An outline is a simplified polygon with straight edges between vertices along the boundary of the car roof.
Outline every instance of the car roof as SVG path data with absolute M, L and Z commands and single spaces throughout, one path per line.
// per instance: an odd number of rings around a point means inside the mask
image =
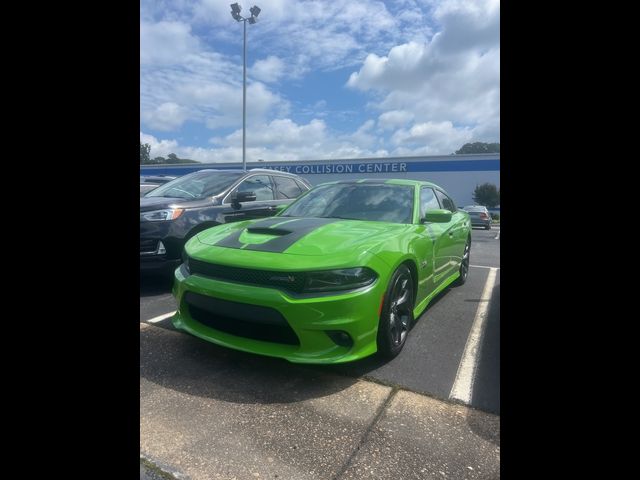
M 252 174 L 258 173 L 273 174 L 287 176 L 294 178 L 301 179 L 299 175 L 283 171 L 271 169 L 263 168 L 253 168 L 245 171 L 241 169 L 204 169 L 198 170 L 191 173 L 211 172 L 222 173 L 229 173 Z
M 331 182 L 327 182 L 322 185 L 331 184 L 361 184 L 359 183 L 368 184 L 384 184 L 397 185 L 420 186 L 428 186 L 433 188 L 437 188 L 442 190 L 442 188 L 435 184 L 430 182 L 417 180 L 401 179 L 362 179 L 358 180 L 340 180 Z

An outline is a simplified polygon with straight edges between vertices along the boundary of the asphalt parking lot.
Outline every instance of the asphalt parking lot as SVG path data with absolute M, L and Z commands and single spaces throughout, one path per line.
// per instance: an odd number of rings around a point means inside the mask
M 141 456 L 149 463 L 141 464 L 141 478 L 161 478 L 168 473 L 178 478 L 499 478 L 500 350 L 500 229 L 473 229 L 470 277 L 464 286 L 447 289 L 436 298 L 417 321 L 400 356 L 386 364 L 373 357 L 354 363 L 328 367 L 296 365 L 283 361 L 225 349 L 173 330 L 169 318 L 176 308 L 171 292 L 171 281 L 145 276 L 140 281 L 140 322 Z

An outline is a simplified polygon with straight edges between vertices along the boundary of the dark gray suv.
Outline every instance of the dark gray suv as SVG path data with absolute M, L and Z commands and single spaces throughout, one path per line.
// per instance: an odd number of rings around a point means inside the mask
M 185 242 L 198 232 L 223 223 L 273 216 L 280 206 L 285 206 L 312 187 L 307 181 L 295 175 L 267 169 L 237 170 L 221 170 L 205 169 L 180 177 L 156 188 L 140 198 L 140 271 L 174 269 L 180 264 L 182 250 Z

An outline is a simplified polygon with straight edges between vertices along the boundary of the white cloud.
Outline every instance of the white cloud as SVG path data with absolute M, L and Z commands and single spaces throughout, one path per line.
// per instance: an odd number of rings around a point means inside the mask
M 404 110 L 393 110 L 382 113 L 378 118 L 378 125 L 382 130 L 392 129 L 403 126 L 414 119 L 414 114 L 408 111 Z
M 276 119 L 267 124 L 255 126 L 248 134 L 247 139 L 247 144 L 252 147 L 265 146 L 265 147 L 284 146 L 289 149 L 295 147 L 319 147 L 325 139 L 326 130 L 326 126 L 323 120 L 314 119 L 305 125 L 299 125 L 287 118 L 285 119 Z M 236 144 L 242 141 L 242 131 L 238 130 L 222 139 L 216 138 L 214 141 L 228 146 Z
M 171 102 L 161 103 L 155 110 L 143 112 L 141 116 L 144 122 L 156 130 L 165 131 L 171 131 L 179 129 L 188 117 L 186 109 L 175 103 Z
M 187 120 L 202 123 L 211 128 L 237 126 L 242 120 L 242 67 L 220 53 L 201 50 L 191 52 L 171 63 L 158 61 L 141 63 L 140 86 L 141 94 L 140 98 L 141 120 L 147 127 L 161 131 L 175 131 Z M 286 115 L 289 108 L 288 102 L 261 82 L 255 81 L 247 85 L 247 121 L 263 121 L 269 115 Z
M 465 140 L 499 141 L 500 87 L 499 3 L 495 1 L 464 1 L 455 0 L 435 3 L 433 14 L 442 27 L 428 42 L 411 41 L 392 47 L 386 55 L 369 54 L 358 71 L 352 73 L 347 82 L 348 87 L 374 94 L 374 98 L 382 98 L 371 103 L 370 107 L 382 111 L 378 121 L 379 127 L 384 130 L 406 125 L 411 114 L 415 123 L 413 127 L 400 129 L 392 137 L 393 142 L 404 145 L 413 140 L 430 141 L 430 151 L 437 153 L 450 153 L 450 146 L 460 147 L 454 143 Z M 447 137 L 440 141 L 433 134 Z M 465 126 L 453 129 L 453 124 Z M 403 112 L 401 117 L 395 112 Z
M 256 25 L 247 25 L 248 41 L 247 158 L 270 160 L 452 153 L 467 141 L 500 141 L 500 89 L 499 2 L 495 0 L 396 0 L 392 2 L 339 0 L 260 0 L 261 13 Z M 153 140 L 159 152 L 173 147 L 177 155 L 202 161 L 241 160 L 242 84 L 242 26 L 231 19 L 229 3 L 216 0 L 141 0 L 141 130 L 172 132 L 173 140 Z M 354 72 L 343 82 L 357 93 L 344 102 L 344 91 L 333 94 L 318 90 L 321 99 L 305 89 L 310 75 L 349 68 Z M 213 130 L 212 146 L 192 147 L 183 144 L 185 123 L 197 122 Z
M 175 151 L 178 147 L 177 141 L 173 140 L 159 140 L 155 137 L 151 135 L 140 132 L 140 142 L 143 144 L 149 144 L 151 148 L 150 153 L 150 157 L 153 158 L 160 156 L 166 157 L 171 153 L 175 153 Z
M 367 121 L 353 133 L 340 135 L 330 131 L 322 119 L 314 119 L 305 124 L 299 124 L 288 118 L 276 119 L 264 124 L 257 124 L 247 131 L 246 148 L 247 161 L 256 161 L 260 159 L 267 161 L 278 161 L 312 159 L 347 158 L 382 156 L 388 155 L 387 151 L 377 145 L 377 137 L 371 133 L 376 123 L 372 120 Z M 173 153 L 182 158 L 187 158 L 204 162 L 240 162 L 242 158 L 242 130 L 239 129 L 223 137 L 215 137 L 210 140 L 212 147 L 204 148 L 179 145 L 176 140 L 160 140 L 141 131 L 141 142 L 151 144 L 151 157 Z
M 265 59 L 256 61 L 250 72 L 251 76 L 261 81 L 269 83 L 278 81 L 280 77 L 284 74 L 285 64 L 279 57 L 270 55 Z
M 455 128 L 451 122 L 447 121 L 443 122 L 428 122 L 415 124 L 409 129 L 399 129 L 393 135 L 391 140 L 395 145 L 406 147 L 410 146 L 417 147 L 417 151 L 426 152 L 445 153 L 451 153 L 472 138 L 472 131 L 468 128 Z
M 191 35 L 191 29 L 190 25 L 180 22 L 166 21 L 161 21 L 157 23 L 151 23 L 141 22 L 140 27 L 140 61 L 141 65 L 170 65 L 183 62 L 186 56 L 196 52 L 199 47 L 198 39 Z
M 383 1 L 375 0 L 337 0 L 329 1 L 307 0 L 265 0 L 260 2 L 261 11 L 256 24 L 247 26 L 248 43 L 250 51 L 275 52 L 285 52 L 290 59 L 296 59 L 297 68 L 286 71 L 288 75 L 300 75 L 311 69 L 331 70 L 355 64 L 364 58 L 368 47 L 383 50 L 405 35 L 404 29 L 409 26 L 411 31 L 429 31 L 428 27 L 416 17 L 401 19 L 391 12 Z M 210 29 L 215 38 L 230 43 L 237 43 L 241 49 L 242 26 L 233 21 L 230 14 L 229 2 L 221 2 L 217 0 L 201 0 L 188 7 L 174 8 L 174 14 L 199 27 Z M 248 2 L 243 8 L 243 15 L 250 15 Z M 218 28 L 211 29 L 212 24 Z

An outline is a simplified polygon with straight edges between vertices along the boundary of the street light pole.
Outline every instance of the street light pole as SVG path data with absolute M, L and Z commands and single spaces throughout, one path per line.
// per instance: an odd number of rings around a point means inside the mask
M 243 24 L 244 30 L 243 53 L 243 136 L 242 151 L 243 167 L 243 171 L 246 171 L 246 26 L 248 20 L 244 19 Z
M 250 10 L 251 16 L 247 18 L 241 16 L 240 13 L 242 9 L 237 3 L 231 4 L 231 14 L 234 19 L 239 22 L 243 22 L 243 100 L 243 130 L 242 151 L 243 171 L 246 171 L 246 37 L 246 27 L 247 21 L 251 24 L 256 23 L 257 18 L 261 10 L 260 8 L 254 5 Z

